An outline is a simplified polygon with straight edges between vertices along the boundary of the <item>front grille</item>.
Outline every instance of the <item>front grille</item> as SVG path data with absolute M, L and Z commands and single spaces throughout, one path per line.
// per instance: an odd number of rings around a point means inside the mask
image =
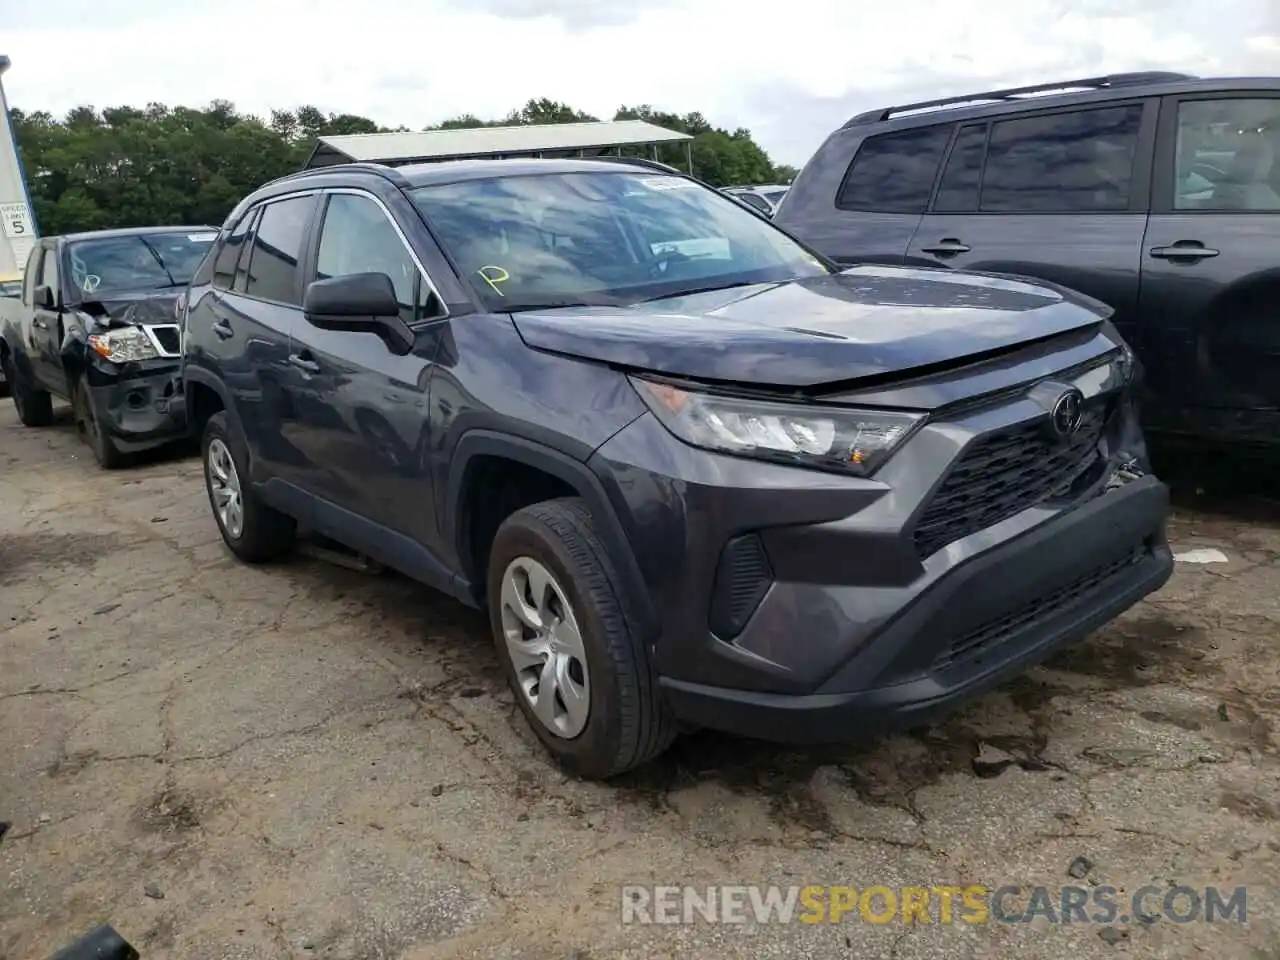
M 1079 480 L 1095 465 L 1100 456 L 1098 446 L 1108 415 L 1106 404 L 1096 403 L 1086 408 L 1079 430 L 1066 442 L 1049 435 L 1042 419 L 990 434 L 974 441 L 962 455 L 919 518 L 913 533 L 917 555 L 923 560 L 949 544 L 1049 500 L 1070 495 Z
M 149 332 L 153 335 L 159 345 L 161 352 L 167 355 L 176 356 L 181 352 L 181 344 L 180 331 L 178 325 L 155 325 L 148 327 Z
M 1141 545 L 1114 561 L 1096 568 L 1083 576 L 1050 593 L 1041 596 L 996 619 L 989 621 L 957 638 L 933 660 L 933 669 L 939 671 L 968 664 L 975 665 L 980 662 L 984 654 L 999 646 L 1025 627 L 1090 594 L 1130 567 L 1140 562 L 1149 555 L 1148 547 Z

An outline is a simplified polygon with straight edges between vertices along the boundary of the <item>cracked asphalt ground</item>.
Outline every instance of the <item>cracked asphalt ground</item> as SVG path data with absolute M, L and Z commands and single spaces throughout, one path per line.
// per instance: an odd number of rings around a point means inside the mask
M 1151 957 L 1280 958 L 1276 889 L 1280 876 L 1280 765 L 1274 728 L 1280 716 L 1280 517 L 1180 511 L 1171 528 L 1177 548 L 1219 547 L 1230 563 L 1179 568 L 1170 586 L 1107 629 L 930 730 L 838 749 L 790 750 L 706 733 L 684 739 L 655 765 L 608 786 L 567 781 L 545 760 L 501 683 L 482 618 L 395 575 L 371 576 L 303 557 L 266 569 L 234 563 L 215 534 L 195 458 L 161 457 L 125 473 L 100 473 L 65 421 L 46 431 L 23 430 L 6 402 L 0 423 L 0 818 L 13 824 L 0 846 L 0 957 L 40 959 L 100 921 L 108 921 L 151 958 L 728 958 L 732 957 L 1039 958 Z M 1100 882 L 1131 891 L 1145 885 L 1248 886 L 1248 922 L 1099 926 L 891 924 L 622 926 L 622 884 L 1045 884 Z M 1093 862 L 1085 882 L 1067 875 L 1079 856 Z

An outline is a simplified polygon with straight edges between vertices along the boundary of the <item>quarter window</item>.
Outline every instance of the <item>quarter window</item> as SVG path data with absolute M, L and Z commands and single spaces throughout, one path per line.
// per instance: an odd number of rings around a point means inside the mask
M 1280 166 L 1276 163 L 1280 149 L 1280 99 L 1260 98 L 1185 101 L 1179 104 L 1175 163 L 1174 210 L 1211 210 L 1223 212 L 1280 212 Z
M 349 194 L 335 194 L 330 197 L 322 228 L 317 257 L 317 279 L 371 272 L 385 274 L 391 279 L 404 321 L 411 324 L 415 319 L 415 289 L 419 276 L 419 272 L 399 235 L 378 204 L 368 197 Z
M 1129 209 L 1138 136 L 1144 107 L 1141 103 L 1008 120 L 993 125 L 982 181 L 981 211 L 1006 213 L 1121 212 Z
M 314 197 L 304 196 L 272 202 L 264 207 L 253 237 L 245 289 L 247 295 L 279 303 L 300 305 L 300 298 L 297 291 L 298 267 L 310 214 L 314 205 Z
M 952 126 L 948 124 L 912 129 L 870 137 L 861 144 L 839 190 L 836 204 L 840 209 L 893 213 L 921 214 L 927 206 L 937 172 L 950 137 Z

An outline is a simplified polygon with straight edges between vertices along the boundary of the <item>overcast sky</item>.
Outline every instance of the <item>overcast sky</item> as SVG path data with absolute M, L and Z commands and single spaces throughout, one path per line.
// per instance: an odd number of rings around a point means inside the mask
M 386 125 L 417 128 L 463 113 L 496 118 L 533 96 L 555 98 L 607 119 L 620 104 L 646 103 L 680 113 L 699 109 L 717 126 L 747 126 L 777 161 L 801 165 L 830 130 L 857 111 L 907 100 L 1121 70 L 1171 69 L 1207 75 L 1280 74 L 1280 0 L 799 0 L 789 3 L 732 3 L 727 0 L 204 0 L 10 0 L 0 18 L 0 51 L 14 60 L 4 85 L 12 106 L 61 114 L 75 105 L 142 105 L 150 101 L 197 106 L 222 97 L 255 114 L 311 102 L 326 111 L 362 114 Z

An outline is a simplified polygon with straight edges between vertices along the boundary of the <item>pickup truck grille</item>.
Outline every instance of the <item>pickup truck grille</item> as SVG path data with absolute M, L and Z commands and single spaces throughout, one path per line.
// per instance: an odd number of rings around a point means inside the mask
M 146 330 L 153 338 L 161 355 L 170 357 L 177 356 L 181 353 L 181 341 L 180 328 L 175 324 L 161 324 L 159 325 L 147 325 Z
M 1068 441 L 1057 440 L 1046 431 L 1044 418 L 979 437 L 963 453 L 920 516 L 913 534 L 917 555 L 923 560 L 947 545 L 1047 501 L 1070 496 L 1077 483 L 1100 459 L 1099 442 L 1109 413 L 1105 404 L 1096 402 L 1085 409 L 1081 427 Z

